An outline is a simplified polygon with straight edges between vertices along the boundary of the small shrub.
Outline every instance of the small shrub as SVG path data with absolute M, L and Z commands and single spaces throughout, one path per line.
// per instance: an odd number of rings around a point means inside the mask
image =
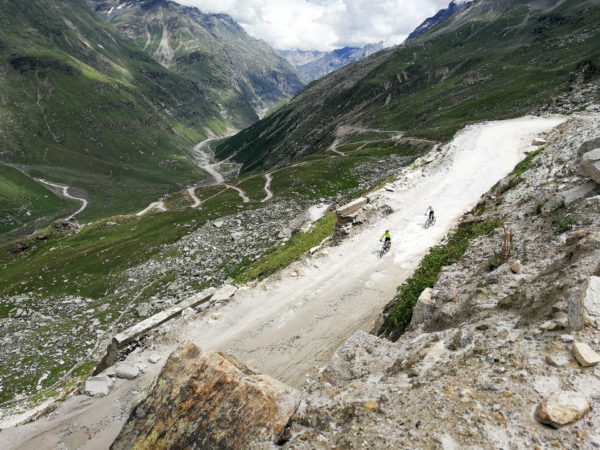
M 486 264 L 485 267 L 486 271 L 491 272 L 497 268 L 502 264 L 502 253 L 500 252 L 496 252 L 490 259 Z
M 572 216 L 566 216 L 553 220 L 552 224 L 557 234 L 560 234 L 570 230 L 575 225 L 579 223 L 577 218 Z
M 536 215 L 540 215 L 542 213 L 542 209 L 544 205 L 544 202 L 538 202 L 536 206 Z

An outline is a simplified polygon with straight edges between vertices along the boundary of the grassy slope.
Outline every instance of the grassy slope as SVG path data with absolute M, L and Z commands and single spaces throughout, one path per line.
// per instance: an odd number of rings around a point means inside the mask
M 35 222 L 44 218 L 56 218 L 59 214 L 64 214 L 77 208 L 78 203 L 60 198 L 44 187 L 16 169 L 0 163 L 0 234 L 20 226 L 24 224 L 23 216 L 28 221 Z
M 68 0 L 58 3 L 47 0 L 33 1 L 7 1 L 0 3 L 0 114 L 3 124 L 0 135 L 3 144 L 0 156 L 1 161 L 27 166 L 33 176 L 41 176 L 86 190 L 91 199 L 91 205 L 81 216 L 84 220 L 129 211 L 140 208 L 164 193 L 173 191 L 193 180 L 200 181 L 206 176 L 187 157 L 193 144 L 204 137 L 208 122 L 218 123 L 222 120 L 216 106 L 210 105 L 197 85 L 164 69 L 105 23 L 78 1 Z
M 444 140 L 449 139 L 457 130 L 474 121 L 512 117 L 523 114 L 548 103 L 556 94 L 570 90 L 583 62 L 592 62 L 596 67 L 600 66 L 600 49 L 597 44 L 600 39 L 600 6 L 597 1 L 569 0 L 550 11 L 532 10 L 516 1 L 490 1 L 477 4 L 404 46 L 374 55 L 344 68 L 310 85 L 291 101 L 276 112 L 218 146 L 218 157 L 233 155 L 244 164 L 243 171 L 262 170 L 285 161 L 291 161 L 309 153 L 323 151 L 333 142 L 335 129 L 341 125 L 355 124 L 386 130 L 405 130 L 408 134 Z

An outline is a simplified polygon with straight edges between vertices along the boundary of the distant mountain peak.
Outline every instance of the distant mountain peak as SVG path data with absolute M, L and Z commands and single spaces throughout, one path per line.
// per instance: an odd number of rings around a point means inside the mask
M 362 47 L 345 47 L 334 50 L 330 52 L 324 52 L 313 50 L 301 50 L 297 49 L 287 50 L 279 50 L 280 54 L 289 62 L 297 68 L 307 82 L 313 81 L 343 67 L 348 64 L 359 60 L 379 51 L 384 49 L 383 41 L 372 44 L 368 44 Z
M 433 16 L 428 18 L 424 21 L 416 28 L 409 35 L 406 40 L 410 40 L 424 33 L 431 28 L 437 24 L 443 21 L 454 14 L 458 11 L 464 8 L 475 0 L 453 0 L 449 3 L 448 7 L 439 11 Z

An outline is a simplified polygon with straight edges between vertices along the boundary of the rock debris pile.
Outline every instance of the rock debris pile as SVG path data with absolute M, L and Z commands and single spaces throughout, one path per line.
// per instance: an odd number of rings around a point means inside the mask
M 531 160 L 531 167 L 519 175 L 510 175 L 482 198 L 478 206 L 462 221 L 482 221 L 500 218 L 514 238 L 509 254 L 498 263 L 504 236 L 502 228 L 475 240 L 459 262 L 443 269 L 433 288 L 421 294 L 410 328 L 395 343 L 360 331 L 350 338 L 303 389 L 303 399 L 286 432 L 286 448 L 456 448 L 556 448 L 583 449 L 600 448 L 600 230 L 600 181 L 588 170 L 589 153 L 600 147 L 600 115 L 585 113 L 560 126 L 546 137 L 547 146 Z

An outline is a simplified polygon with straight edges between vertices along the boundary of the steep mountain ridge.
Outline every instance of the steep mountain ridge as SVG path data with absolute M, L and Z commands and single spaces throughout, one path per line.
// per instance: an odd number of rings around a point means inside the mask
M 361 47 L 346 47 L 334 50 L 330 52 L 309 51 L 295 50 L 280 50 L 279 53 L 283 55 L 287 61 L 296 67 L 306 81 L 309 82 L 316 80 L 346 65 L 366 57 L 372 54 L 384 49 L 383 41 L 375 44 L 371 44 Z
M 281 57 L 265 42 L 251 37 L 227 14 L 205 14 L 196 8 L 182 6 L 174 2 L 165 0 L 89 0 L 98 12 L 162 65 L 201 85 L 207 91 L 211 101 L 217 104 L 223 113 L 238 130 L 256 121 L 261 114 L 279 101 L 299 91 L 303 85 L 296 70 Z
M 278 111 L 220 145 L 216 154 L 221 158 L 232 157 L 243 164 L 243 173 L 265 168 L 330 148 L 343 127 L 402 131 L 410 135 L 438 139 L 447 139 L 462 126 L 476 120 L 511 117 L 551 105 L 563 94 L 587 89 L 588 85 L 597 85 L 599 78 L 593 67 L 600 67 L 600 51 L 595 43 L 600 35 L 597 25 L 600 12 L 600 2 L 579 0 L 557 1 L 546 0 L 527 4 L 509 0 L 480 0 L 463 9 L 422 35 L 392 50 L 384 51 L 343 68 L 310 85 L 306 89 Z M 598 92 L 592 90 L 591 95 L 570 97 L 584 106 L 597 101 Z M 584 78 L 579 75 L 588 62 L 592 68 Z
M 42 178 L 83 189 L 92 203 L 82 216 L 88 218 L 129 211 L 191 180 L 202 182 L 206 175 L 189 159 L 193 145 L 208 133 L 218 133 L 225 121 L 217 107 L 210 102 L 200 86 L 165 69 L 131 44 L 81 2 L 70 0 L 57 3 L 42 0 L 34 2 L 5 1 L 0 4 L 3 25 L 0 31 L 1 108 L 4 125 L 0 129 L 3 146 L 0 152 L 1 161 L 17 166 L 32 178 Z M 55 217 L 56 211 L 46 211 L 43 216 Z M 17 177 L 10 177 L 16 186 L 21 185 Z M 121 196 L 125 189 L 132 195 Z

